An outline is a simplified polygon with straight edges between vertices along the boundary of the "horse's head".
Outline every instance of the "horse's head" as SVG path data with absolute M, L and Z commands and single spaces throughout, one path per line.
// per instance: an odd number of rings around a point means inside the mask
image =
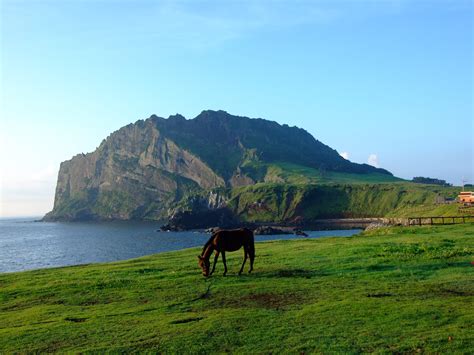
M 198 264 L 202 271 L 203 276 L 207 277 L 209 274 L 210 264 L 209 259 L 204 258 L 203 256 L 199 255 L 198 258 L 199 259 Z

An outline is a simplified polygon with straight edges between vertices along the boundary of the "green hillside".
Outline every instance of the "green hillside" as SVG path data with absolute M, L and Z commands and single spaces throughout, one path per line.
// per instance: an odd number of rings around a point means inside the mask
M 472 262 L 474 257 L 474 225 L 382 229 L 347 238 L 306 239 L 257 243 L 254 274 L 237 276 L 242 258 L 242 252 L 228 253 L 229 273 L 227 277 L 220 276 L 224 267 L 219 263 L 214 277 L 204 279 L 197 267 L 198 248 L 156 255 L 120 262 L 40 270 L 0 275 L 0 353 L 95 352 L 222 353 L 426 353 L 459 354 L 470 353 L 474 347 L 474 340 L 472 336 L 474 291 L 474 278 Z
M 223 178 L 228 179 L 247 162 L 258 162 L 268 164 L 283 162 L 318 169 L 330 171 L 362 174 L 369 173 L 375 173 L 391 175 L 388 171 L 365 164 L 359 164 L 353 163 L 341 157 L 337 151 L 319 141 L 303 129 L 263 119 L 253 119 L 246 117 L 232 115 L 224 111 L 205 110 L 193 119 L 187 120 L 181 115 L 171 116 L 167 119 L 154 116 L 150 118 L 162 134 L 168 137 L 181 147 L 188 150 L 199 157 Z
M 291 184 L 310 184 L 345 183 L 349 184 L 370 183 L 385 183 L 402 182 L 403 180 L 392 175 L 375 172 L 370 172 L 358 174 L 354 173 L 329 171 L 325 169 L 318 169 L 310 167 L 282 162 L 275 162 L 277 163 L 267 164 L 257 163 L 253 165 L 254 171 L 259 172 L 261 176 L 263 174 L 262 179 L 256 179 L 257 181 L 262 180 L 269 182 L 279 183 L 283 182 Z M 248 167 L 244 164 L 243 169 Z
M 353 183 L 321 183 L 299 184 L 284 183 L 261 183 L 254 185 L 235 188 L 224 193 L 228 201 L 227 205 L 242 221 L 251 222 L 289 222 L 297 218 L 307 222 L 323 218 L 384 217 L 382 216 L 400 217 L 410 215 L 413 208 L 420 206 L 433 206 L 438 196 L 453 197 L 458 193 L 456 188 L 421 185 L 400 181 L 381 183 L 367 183 L 363 181 Z
M 468 214 L 467 212 L 459 210 L 459 206 L 457 203 L 449 204 L 440 204 L 422 204 L 412 207 L 408 207 L 404 206 L 394 210 L 387 214 L 387 217 L 442 217 L 463 216 Z

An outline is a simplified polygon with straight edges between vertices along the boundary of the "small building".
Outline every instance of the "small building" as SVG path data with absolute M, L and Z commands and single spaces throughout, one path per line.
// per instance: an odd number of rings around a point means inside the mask
M 458 196 L 458 200 L 460 203 L 469 204 L 474 204 L 474 192 L 470 191 L 461 191 Z

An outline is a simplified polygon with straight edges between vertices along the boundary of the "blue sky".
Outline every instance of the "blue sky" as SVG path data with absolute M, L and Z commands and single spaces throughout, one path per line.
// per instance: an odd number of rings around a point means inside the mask
M 1 177 L 0 216 L 41 215 L 52 208 L 56 178 L 60 163 L 78 153 L 92 151 L 113 131 L 128 123 L 156 114 L 165 117 L 178 112 L 190 119 L 206 109 L 223 109 L 233 114 L 264 118 L 301 127 L 355 162 L 371 162 L 401 177 L 426 176 L 441 178 L 459 186 L 463 177 L 472 183 L 474 177 L 473 156 L 473 1 L 418 1 L 402 0 L 358 1 L 183 1 L 1 0 L 1 74 L 0 141 Z

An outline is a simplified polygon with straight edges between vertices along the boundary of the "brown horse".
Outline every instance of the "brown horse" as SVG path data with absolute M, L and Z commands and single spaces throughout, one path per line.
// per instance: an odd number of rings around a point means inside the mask
M 219 230 L 213 234 L 203 248 L 202 254 L 198 256 L 199 261 L 198 264 L 202 270 L 203 275 L 207 277 L 213 273 L 218 259 L 219 254 L 222 254 L 222 258 L 224 266 L 224 277 L 227 272 L 227 268 L 225 254 L 226 251 L 236 251 L 243 247 L 244 249 L 244 260 L 238 275 L 242 273 L 247 257 L 250 257 L 250 266 L 249 273 L 253 270 L 253 266 L 255 254 L 254 241 L 254 235 L 251 230 L 244 228 L 243 229 L 227 230 Z M 212 271 L 209 272 L 210 266 L 210 257 L 215 250 L 214 264 L 213 265 Z

